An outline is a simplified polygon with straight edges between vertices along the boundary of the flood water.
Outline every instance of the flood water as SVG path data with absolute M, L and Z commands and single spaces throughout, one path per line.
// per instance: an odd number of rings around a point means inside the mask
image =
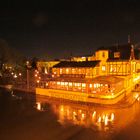
M 0 89 L 0 140 L 61 140 L 106 140 L 133 140 L 131 139 L 140 140 L 140 102 L 137 100 L 133 105 L 129 105 L 103 106 L 95 104 L 90 105 L 85 103 L 70 102 L 62 100 L 58 100 L 47 97 L 36 96 L 35 94 L 30 94 L 12 91 L 5 91 L 4 89 Z

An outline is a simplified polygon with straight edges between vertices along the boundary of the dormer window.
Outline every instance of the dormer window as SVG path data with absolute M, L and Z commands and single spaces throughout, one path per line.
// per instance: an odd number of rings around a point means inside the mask
M 114 52 L 114 58 L 120 58 L 120 52 Z

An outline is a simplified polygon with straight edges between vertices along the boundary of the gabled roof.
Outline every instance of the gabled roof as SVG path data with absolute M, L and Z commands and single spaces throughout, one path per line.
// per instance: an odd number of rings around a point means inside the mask
M 53 68 L 57 68 L 70 67 L 94 67 L 99 64 L 100 61 L 84 61 L 80 62 L 72 61 L 63 61 L 53 66 Z
M 125 60 L 129 60 L 131 55 L 131 44 L 128 44 L 124 45 L 118 45 L 110 47 L 109 48 L 109 59 L 113 59 L 118 60 L 116 59 Z M 118 58 L 114 58 L 114 54 L 115 52 L 119 52 L 120 53 L 120 57 Z
M 132 45 L 134 48 L 134 57 L 136 60 L 140 59 L 140 51 L 139 49 L 134 47 L 133 44 L 129 43 L 127 44 L 121 45 L 117 45 L 105 47 L 102 47 L 98 48 L 98 52 L 100 50 L 108 50 L 109 52 L 109 56 L 108 61 L 121 61 L 119 60 L 123 61 L 127 61 L 130 60 L 131 54 Z M 121 57 L 116 58 L 114 57 L 114 53 L 116 53 L 119 52 L 120 56 Z
M 115 84 L 120 82 L 124 80 L 124 79 L 119 77 L 113 76 L 97 76 L 99 77 L 95 77 L 93 80 L 94 83 L 109 84 Z

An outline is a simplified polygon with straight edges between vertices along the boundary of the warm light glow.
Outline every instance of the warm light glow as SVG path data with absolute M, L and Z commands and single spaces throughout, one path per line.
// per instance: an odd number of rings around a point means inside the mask
M 107 125 L 108 125 L 108 116 L 106 115 L 104 120 L 104 124 Z
M 17 75 L 15 73 L 14 78 L 17 78 Z
M 37 110 L 41 110 L 41 103 L 39 102 L 36 103 L 37 107 Z
M 135 78 L 134 77 L 133 82 L 138 82 L 136 81 L 140 80 L 140 76 L 139 76 Z
M 66 70 L 66 73 L 70 72 L 69 71 L 68 67 Z
M 105 119 L 105 115 L 103 115 L 102 117 L 103 121 Z
M 38 83 L 41 81 L 37 80 L 37 84 Z
M 47 69 L 45 69 L 45 74 L 48 74 Z
M 61 82 L 61 85 L 64 86 L 66 84 L 63 82 Z
M 92 88 L 92 84 L 89 84 L 89 87 Z
M 98 122 L 99 124 L 101 121 L 101 117 L 99 115 Z
M 100 87 L 100 84 L 96 83 L 94 84 L 94 88 L 96 88 Z
M 68 82 L 65 82 L 66 87 L 68 84 Z
M 27 66 L 29 63 L 29 61 L 26 61 Z
M 82 83 L 82 87 L 86 87 L 86 84 L 84 83 Z
M 19 73 L 19 77 L 20 76 L 23 74 Z
M 96 113 L 96 111 L 94 111 L 92 115 L 92 117 L 95 117 Z
M 82 119 L 86 118 L 85 117 L 85 114 L 83 112 L 82 114 Z
M 135 97 L 136 100 L 139 96 L 139 94 L 137 94 L 133 97 Z
M 58 82 L 57 81 L 57 85 L 60 85 L 62 83 Z
M 48 86 L 48 83 L 46 83 L 46 86 Z
M 115 117 L 114 113 L 112 113 L 111 116 L 111 121 L 113 121 Z
M 62 69 L 60 69 L 60 74 L 62 74 Z
M 60 111 L 63 112 L 64 111 L 64 107 L 62 106 L 60 106 Z
M 106 66 L 102 66 L 102 71 L 106 71 Z
M 69 86 L 72 86 L 72 82 L 69 82 Z
M 75 117 L 77 115 L 75 111 L 74 110 L 73 114 Z

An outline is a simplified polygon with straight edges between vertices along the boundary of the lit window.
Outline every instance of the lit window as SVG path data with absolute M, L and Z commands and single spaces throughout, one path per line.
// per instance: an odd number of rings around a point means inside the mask
M 62 74 L 62 69 L 60 69 L 60 74 Z
M 111 64 L 110 71 L 111 72 L 116 72 L 116 66 L 112 65 Z
M 72 69 L 72 74 L 75 74 L 75 69 Z
M 92 88 L 92 84 L 90 84 L 89 87 Z
M 75 83 L 75 86 L 78 86 L 78 83 Z
M 97 84 L 94 84 L 94 88 L 98 87 L 97 86 Z
M 96 83 L 95 85 L 94 83 L 94 88 L 96 88 L 100 87 L 100 84 Z
M 114 52 L 114 58 L 120 58 L 120 52 Z
M 66 87 L 68 84 L 68 82 L 65 82 Z
M 67 67 L 66 72 L 67 73 L 69 73 L 69 69 Z
M 57 82 L 57 85 L 60 85 L 60 82 Z
M 82 87 L 86 87 L 86 84 L 84 83 L 82 83 Z
M 102 71 L 106 71 L 106 66 L 102 66 Z
M 61 81 L 61 85 L 64 85 L 66 83 L 62 82 Z
M 72 82 L 71 83 L 70 81 L 69 86 L 72 86 Z
M 78 86 L 81 86 L 81 83 L 77 83 Z

